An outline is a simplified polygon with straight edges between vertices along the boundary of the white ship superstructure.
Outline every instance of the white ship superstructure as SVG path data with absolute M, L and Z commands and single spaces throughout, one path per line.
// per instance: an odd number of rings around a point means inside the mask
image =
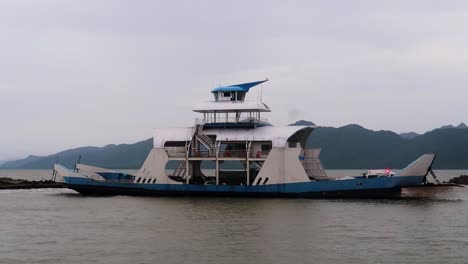
M 193 111 L 202 114 L 202 118 L 197 119 L 194 127 L 160 129 L 156 130 L 154 137 L 154 147 L 149 155 L 142 168 L 135 179 L 135 183 L 198 184 L 259 185 L 302 182 L 327 178 L 318 158 L 318 150 L 305 149 L 306 140 L 315 127 L 309 126 L 289 126 L 281 127 L 271 126 L 262 114 L 272 111 L 267 105 L 259 100 L 255 101 L 246 101 L 246 95 L 250 88 L 266 81 L 255 82 L 215 88 L 212 93 L 215 100 L 196 105 Z M 205 175 L 201 167 L 211 167 L 215 175 Z M 168 170 L 167 164 L 176 165 Z

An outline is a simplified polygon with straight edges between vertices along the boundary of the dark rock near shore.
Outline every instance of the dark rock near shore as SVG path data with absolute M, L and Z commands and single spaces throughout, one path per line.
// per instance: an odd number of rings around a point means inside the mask
M 50 188 L 65 188 L 64 184 L 50 180 L 32 181 L 21 179 L 15 179 L 4 177 L 0 179 L 0 189 L 29 189 Z
M 449 183 L 459 184 L 464 185 L 468 185 L 468 175 L 460 175 L 462 176 L 455 177 L 449 180 Z

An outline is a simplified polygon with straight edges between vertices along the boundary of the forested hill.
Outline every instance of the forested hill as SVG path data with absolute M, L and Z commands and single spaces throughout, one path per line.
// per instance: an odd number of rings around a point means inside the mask
M 322 148 L 321 159 L 326 169 L 402 168 L 410 163 L 425 153 L 436 153 L 437 157 L 434 167 L 441 169 L 468 169 L 468 128 L 450 126 L 433 130 L 424 134 L 411 137 L 402 136 L 390 131 L 375 131 L 364 128 L 358 125 L 349 125 L 338 128 L 330 127 L 317 127 L 307 141 L 307 147 Z M 133 144 L 110 145 L 103 147 L 86 147 L 68 150 L 45 157 L 31 156 L 25 159 L 10 161 L 0 165 L 4 169 L 50 169 L 58 158 L 60 163 L 72 168 L 81 154 L 81 163 L 108 168 L 123 169 L 136 169 L 141 166 L 152 146 L 152 138 Z M 300 121 L 301 125 L 307 121 Z
M 81 163 L 101 167 L 119 169 L 133 169 L 141 167 L 152 146 L 152 139 L 148 139 L 143 141 L 132 144 L 108 145 L 104 147 L 84 147 L 67 150 L 51 155 L 42 157 L 30 156 L 25 159 L 7 162 L 0 166 L 0 168 L 7 169 L 52 169 L 53 165 L 58 159 L 59 163 L 67 167 L 72 168 L 81 155 Z
M 468 129 L 449 128 L 443 129 L 436 129 L 410 139 L 405 138 L 391 131 L 374 131 L 366 129 L 358 125 L 350 125 L 339 128 L 327 127 L 317 128 L 308 139 L 307 147 L 322 148 L 321 159 L 324 166 L 329 169 L 342 169 L 383 168 L 402 168 L 422 155 L 426 153 L 435 153 L 437 156 L 434 167 L 441 169 L 468 169 Z

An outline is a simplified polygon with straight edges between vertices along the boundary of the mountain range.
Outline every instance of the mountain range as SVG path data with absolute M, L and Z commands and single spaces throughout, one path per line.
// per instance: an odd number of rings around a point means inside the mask
M 141 167 L 147 155 L 152 147 L 152 138 L 132 144 L 109 145 L 102 147 L 82 147 L 63 151 L 52 155 L 41 157 L 31 155 L 24 159 L 9 161 L 0 166 L 0 169 L 51 169 L 54 163 L 58 162 L 67 167 L 72 168 L 78 160 L 82 163 L 95 166 L 118 169 L 133 169 Z
M 402 138 L 407 139 L 412 139 L 418 136 L 420 136 L 420 134 L 413 132 L 409 132 L 405 133 L 401 133 L 399 134 Z M 465 123 L 461 123 L 457 126 L 449 125 L 445 125 L 439 128 L 441 129 L 454 128 L 463 129 L 468 128 L 468 127 Z
M 468 127 L 463 123 L 458 126 L 445 126 L 425 133 L 421 135 L 416 133 L 404 133 L 400 135 L 391 131 L 374 131 L 355 124 L 339 127 L 317 127 L 307 141 L 307 147 L 322 148 L 321 161 L 326 169 L 341 169 L 402 168 L 425 153 L 434 153 L 438 155 L 434 167 L 440 169 L 468 169 Z M 41 157 L 35 156 L 30 156 L 24 159 L 6 162 L 0 166 L 3 169 L 50 169 L 56 161 L 68 167 L 73 167 L 79 158 L 81 163 L 102 167 L 118 169 L 136 169 L 141 166 L 152 147 L 152 139 L 147 139 L 133 144 L 108 145 L 104 147 L 84 147 L 67 150 L 48 156 Z M 301 120 L 290 125 L 314 125 L 309 121 Z
M 325 168 L 332 169 L 351 169 L 374 168 L 402 168 L 422 155 L 426 153 L 434 153 L 438 155 L 434 164 L 434 168 L 443 169 L 468 169 L 468 129 L 450 128 L 441 128 L 432 130 L 421 135 L 417 135 L 412 138 L 406 138 L 390 131 L 375 131 L 364 128 L 358 125 L 348 125 L 339 128 L 327 127 L 321 127 L 315 130 L 309 138 L 307 142 L 307 147 L 322 148 L 321 157 L 322 162 Z
M 441 129 L 453 128 L 464 129 L 468 128 L 468 127 L 465 123 L 461 123 L 457 126 L 449 125 L 442 126 Z

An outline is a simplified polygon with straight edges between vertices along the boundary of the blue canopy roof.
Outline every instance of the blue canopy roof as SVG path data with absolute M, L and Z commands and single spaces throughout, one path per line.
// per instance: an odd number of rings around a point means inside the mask
M 212 93 L 219 92 L 230 92 L 235 91 L 248 92 L 250 88 L 251 88 L 257 85 L 265 82 L 269 80 L 267 79 L 265 79 L 265 80 L 247 83 L 233 85 L 227 86 L 221 86 L 216 88 L 212 90 Z

